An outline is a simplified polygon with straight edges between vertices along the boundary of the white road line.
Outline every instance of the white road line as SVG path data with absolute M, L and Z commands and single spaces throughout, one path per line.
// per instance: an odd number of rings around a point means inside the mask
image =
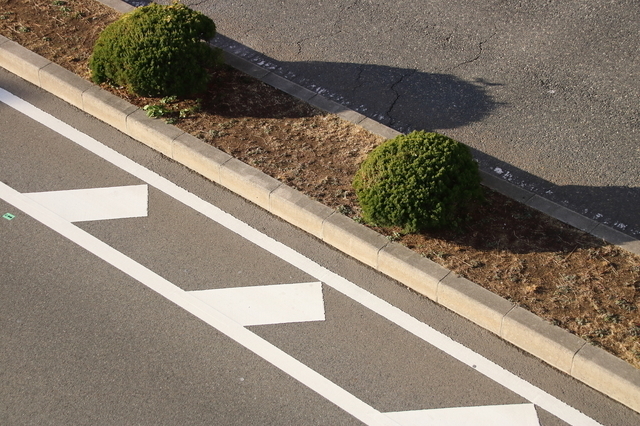
M 113 164 L 204 215 L 328 285 L 434 346 L 463 363 L 474 368 L 484 375 L 568 423 L 577 426 L 599 425 L 594 420 L 579 411 L 473 351 L 432 328 L 392 305 L 284 245 L 164 178 L 129 159 L 94 139 L 10 93 L 0 88 L 0 101 L 19 111 L 46 126 Z
M 0 198 L 71 241 L 140 282 L 242 345 L 347 412 L 368 425 L 399 426 L 397 423 L 286 353 L 197 298 L 93 236 L 3 183 L 0 181 Z
M 423 425 L 440 426 L 462 426 L 466 425 L 481 426 L 540 426 L 537 414 L 533 404 L 513 404 L 508 405 L 481 406 L 448 408 L 384 413 L 405 426 L 419 426 Z

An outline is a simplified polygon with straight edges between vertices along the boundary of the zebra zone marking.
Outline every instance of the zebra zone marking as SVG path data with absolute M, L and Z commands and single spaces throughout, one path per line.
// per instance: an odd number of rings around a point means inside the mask
M 252 227 L 94 139 L 10 93 L 0 87 L 0 101 L 33 119 L 152 186 L 303 271 L 441 350 L 449 355 L 566 422 L 576 426 L 598 425 L 599 423 L 572 407 L 420 321 L 399 309 Z M 103 259 L 216 328 L 365 423 L 371 425 L 392 425 L 397 423 L 277 348 L 166 280 L 87 233 L 38 205 L 6 185 L 0 183 L 0 197 L 11 204 Z

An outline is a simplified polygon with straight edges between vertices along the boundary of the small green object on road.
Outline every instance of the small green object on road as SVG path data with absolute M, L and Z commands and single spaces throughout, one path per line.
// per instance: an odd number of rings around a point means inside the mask
M 5 219 L 10 220 L 14 219 L 15 217 L 16 216 L 10 213 L 5 213 L 2 217 Z

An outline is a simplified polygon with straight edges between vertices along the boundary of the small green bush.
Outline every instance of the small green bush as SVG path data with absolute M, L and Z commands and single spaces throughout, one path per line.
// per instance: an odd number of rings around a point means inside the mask
M 401 135 L 382 144 L 370 153 L 355 175 L 353 183 L 362 211 L 363 219 L 367 222 L 383 226 L 400 226 L 407 232 L 416 232 L 424 229 L 449 227 L 460 224 L 462 220 L 461 214 L 471 201 L 483 199 L 478 168 L 466 146 L 440 134 L 420 131 L 405 135 Z
M 151 4 L 126 14 L 108 26 L 100 35 L 95 45 L 89 64 L 93 81 L 97 83 L 107 82 L 124 87 L 130 92 L 143 96 L 170 96 L 189 97 L 205 90 L 209 78 L 208 69 L 220 62 L 220 52 L 212 49 L 204 42 L 214 37 L 216 30 L 214 22 L 208 17 L 179 3 L 166 6 Z

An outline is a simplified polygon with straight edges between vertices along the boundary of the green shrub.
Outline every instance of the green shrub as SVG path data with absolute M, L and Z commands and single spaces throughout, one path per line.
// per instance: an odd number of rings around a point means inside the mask
M 460 224 L 465 207 L 472 201 L 482 199 L 482 193 L 477 165 L 466 146 L 442 135 L 421 131 L 399 136 L 387 141 L 372 151 L 361 165 L 354 178 L 353 184 L 362 210 L 363 219 L 367 222 L 383 226 L 399 226 L 408 232 L 415 232 L 426 229 L 447 227 Z
M 216 31 L 214 22 L 210 18 L 179 3 L 166 6 L 151 4 L 126 14 L 108 26 L 100 35 L 95 45 L 89 64 L 93 81 L 97 83 L 109 82 L 124 87 L 130 92 L 143 96 L 172 96 L 189 97 L 205 90 L 209 79 L 208 70 L 220 61 L 220 52 L 212 49 L 204 42 L 214 37 Z

